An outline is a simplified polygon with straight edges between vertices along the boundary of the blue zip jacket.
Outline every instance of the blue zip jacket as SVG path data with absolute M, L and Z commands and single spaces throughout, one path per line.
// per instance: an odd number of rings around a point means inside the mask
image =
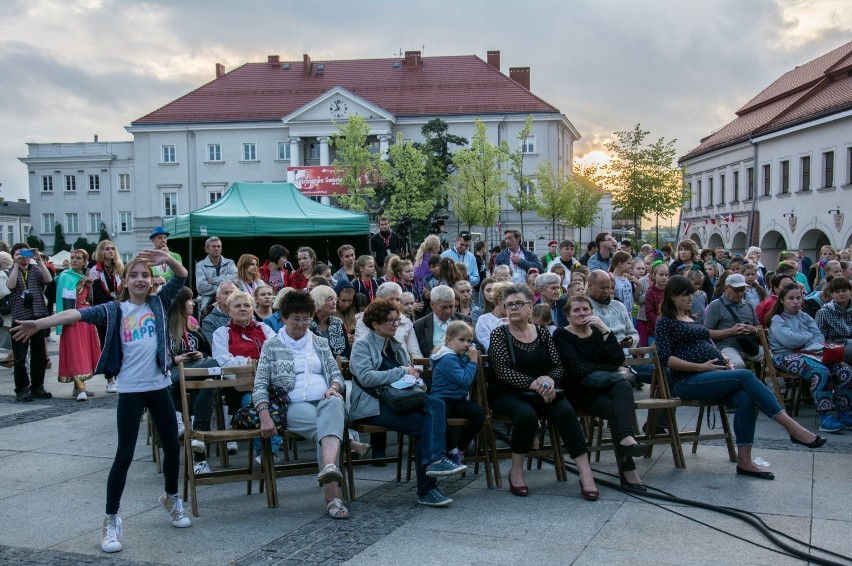
M 442 346 L 439 350 L 430 357 L 432 372 L 432 382 L 430 394 L 443 399 L 466 399 L 477 372 L 477 363 L 468 359 L 466 355 L 459 355 L 446 346 Z
M 122 355 L 120 332 L 121 309 L 118 300 L 109 303 L 93 306 L 80 311 L 82 322 L 93 324 L 106 327 L 105 339 L 95 373 L 108 373 L 116 376 L 121 369 Z M 155 317 L 158 346 L 157 362 L 164 375 L 168 376 L 171 364 L 171 356 L 169 352 L 169 344 L 166 313 L 180 290 L 184 287 L 186 279 L 175 275 L 162 286 L 158 294 L 149 296 L 148 303 Z

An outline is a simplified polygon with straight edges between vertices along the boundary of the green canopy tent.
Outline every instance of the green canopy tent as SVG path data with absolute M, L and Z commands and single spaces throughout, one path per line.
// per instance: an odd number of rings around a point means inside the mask
M 223 196 L 215 202 L 190 213 L 163 219 L 163 227 L 170 235 L 170 240 L 189 238 L 189 266 L 194 265 L 192 254 L 192 238 L 199 238 L 203 240 L 213 235 L 223 238 L 286 238 L 297 238 L 302 241 L 320 237 L 347 237 L 354 242 L 353 235 L 367 240 L 370 234 L 370 223 L 367 215 L 355 213 L 321 204 L 305 196 L 291 183 L 249 183 L 235 182 Z

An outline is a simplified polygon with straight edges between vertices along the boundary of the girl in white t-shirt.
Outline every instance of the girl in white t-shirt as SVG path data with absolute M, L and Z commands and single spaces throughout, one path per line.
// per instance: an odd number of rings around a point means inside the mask
M 132 462 L 143 410 L 148 409 L 164 450 L 163 470 L 166 492 L 158 499 L 175 527 L 189 527 L 192 521 L 184 515 L 182 501 L 178 494 L 180 451 L 174 406 L 168 388 L 170 384 L 166 311 L 184 285 L 188 272 L 176 259 L 166 252 L 158 250 L 145 250 L 128 263 L 122 277 L 124 285 L 116 302 L 102 304 L 79 311 L 71 309 L 39 320 L 19 321 L 12 331 L 15 340 L 25 341 L 41 330 L 82 321 L 106 327 L 107 331 L 96 373 L 110 372 L 116 375 L 120 395 L 116 414 L 118 434 L 118 446 L 107 484 L 106 516 L 103 523 L 101 548 L 105 552 L 121 551 L 121 519 L 117 514 L 129 467 Z M 151 265 L 168 265 L 174 275 L 155 296 L 151 294 L 153 276 Z

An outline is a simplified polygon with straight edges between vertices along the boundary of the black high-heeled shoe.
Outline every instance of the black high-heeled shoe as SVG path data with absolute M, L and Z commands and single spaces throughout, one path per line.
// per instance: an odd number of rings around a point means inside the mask
M 619 473 L 620 483 L 621 487 L 631 490 L 641 492 L 647 492 L 648 490 L 644 483 L 641 482 L 637 483 L 632 483 L 628 481 L 622 472 Z
M 809 443 L 806 443 L 799 440 L 790 435 L 790 439 L 792 443 L 802 445 L 809 448 L 819 448 L 823 446 L 828 440 L 817 434 L 815 440 Z

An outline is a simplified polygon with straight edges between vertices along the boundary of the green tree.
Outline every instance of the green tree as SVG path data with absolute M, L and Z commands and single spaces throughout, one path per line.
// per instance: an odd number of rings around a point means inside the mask
M 572 213 L 576 197 L 577 187 L 575 182 L 566 171 L 559 172 L 555 171 L 550 161 L 546 160 L 538 164 L 536 175 L 540 196 L 536 211 L 539 216 L 550 220 L 552 227 L 552 238 L 556 239 L 556 221 L 567 219 Z
M 566 219 L 572 227 L 579 228 L 580 238 L 576 241 L 577 249 L 582 249 L 582 229 L 592 224 L 600 211 L 599 203 L 604 195 L 603 190 L 598 187 L 594 179 L 597 175 L 596 169 L 576 164 L 573 174 L 573 180 L 576 186 L 573 206 Z
M 683 187 L 680 170 L 674 165 L 676 153 L 674 145 L 676 140 L 666 141 L 663 137 L 652 143 L 645 142 L 650 132 L 642 129 L 641 124 L 637 124 L 632 131 L 615 132 L 616 140 L 605 145 L 613 159 L 604 168 L 613 191 L 613 206 L 633 219 L 635 228 L 635 241 L 641 241 L 641 221 L 645 219 L 650 220 L 652 214 L 671 215 L 681 208 L 687 195 Z
M 103 221 L 100 226 L 99 243 L 100 241 L 109 240 L 110 236 L 107 230 L 106 225 Z
M 424 140 L 422 144 L 416 144 L 426 156 L 426 162 L 425 181 L 428 186 L 432 187 L 436 194 L 436 209 L 445 206 L 447 182 L 449 178 L 455 170 L 451 146 L 465 146 L 469 143 L 466 138 L 448 133 L 449 128 L 448 124 L 439 118 L 433 118 L 423 125 L 421 130 Z
M 516 182 L 517 192 L 507 194 L 507 201 L 519 215 L 521 232 L 524 233 L 524 213 L 535 210 L 538 203 L 535 192 L 535 186 L 532 181 L 532 175 L 524 175 L 524 146 L 531 135 L 533 118 L 530 114 L 526 120 L 524 128 L 518 133 L 518 147 L 509 154 L 510 174 Z
M 64 235 L 62 226 L 59 222 L 55 222 L 55 227 L 54 249 L 53 253 L 54 255 L 59 252 L 66 250 L 70 250 L 71 248 L 67 243 Z
M 499 197 L 508 185 L 502 174 L 502 170 L 508 158 L 508 147 L 504 140 L 497 146 L 488 141 L 485 124 L 477 118 L 475 124 L 476 131 L 469 147 L 455 153 L 452 160 L 457 170 L 453 176 L 454 185 L 466 201 L 465 204 L 478 212 L 469 214 L 468 219 L 477 218 L 472 224 L 480 224 L 487 230 L 495 226 L 499 212 Z
M 378 166 L 384 183 L 388 189 L 389 195 L 387 205 L 383 208 L 383 212 L 392 218 L 399 220 L 406 218 L 422 222 L 427 220 L 432 212 L 434 205 L 433 187 L 426 185 L 426 156 L 410 142 L 404 142 L 402 134 L 398 132 L 396 142 L 389 148 L 387 161 L 381 161 Z
M 46 245 L 44 241 L 35 234 L 34 226 L 30 226 L 26 239 L 26 242 L 29 247 L 39 249 L 40 251 L 44 251 Z
M 90 257 L 94 252 L 98 244 L 90 242 L 85 238 L 81 236 L 76 239 L 73 245 L 73 249 L 83 249 L 89 253 Z
M 337 124 L 338 134 L 332 137 L 330 144 L 336 149 L 336 159 L 332 164 L 342 178 L 341 185 L 348 190 L 346 194 L 335 196 L 341 207 L 358 212 L 375 212 L 374 201 L 377 191 L 372 187 L 364 187 L 362 181 L 365 177 L 373 184 L 378 181 L 376 173 L 381 156 L 370 152 L 367 140 L 369 133 L 369 126 L 364 118 L 358 115 L 354 115 L 349 118 L 348 122 L 342 125 Z

